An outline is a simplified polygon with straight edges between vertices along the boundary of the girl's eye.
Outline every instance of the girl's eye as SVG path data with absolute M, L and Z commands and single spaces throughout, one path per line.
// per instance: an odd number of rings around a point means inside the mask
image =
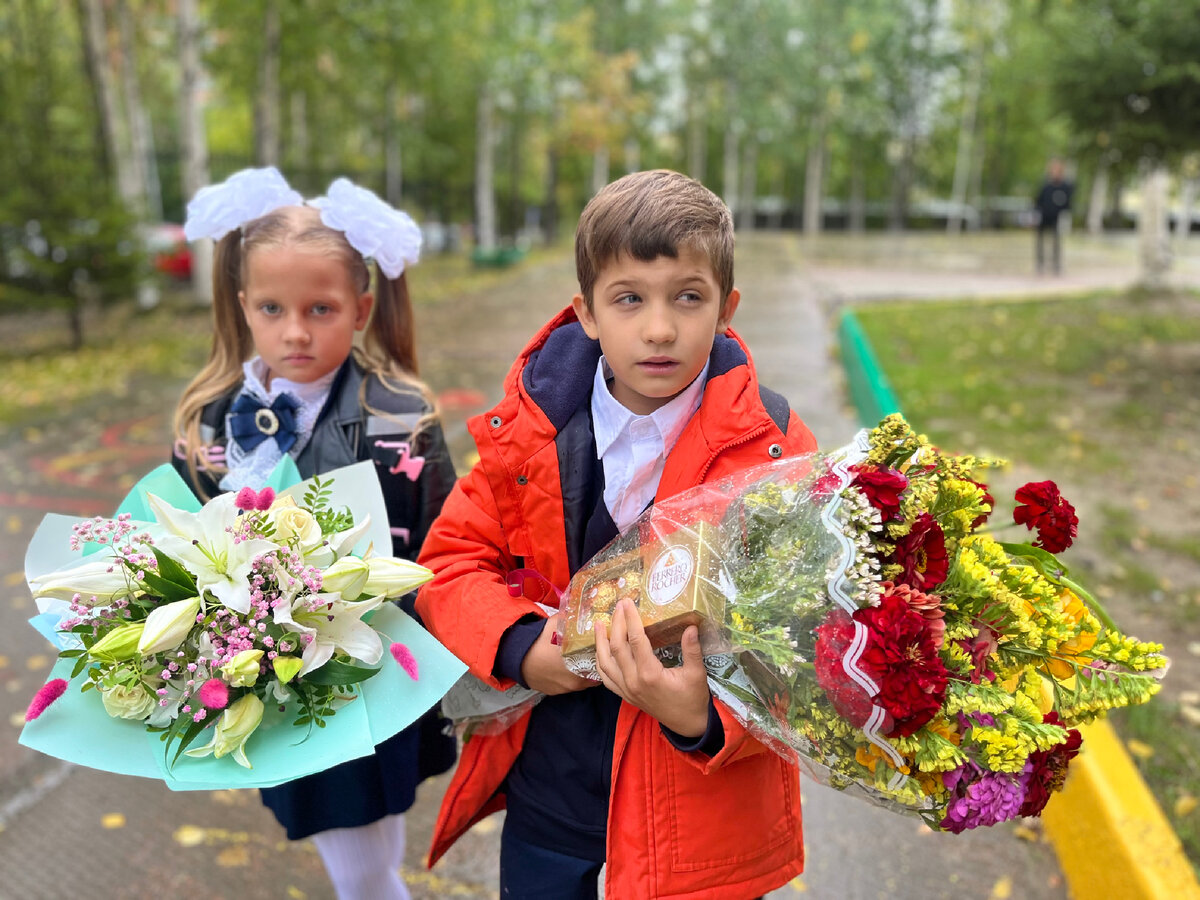
M 333 311 L 331 306 L 324 304 L 316 304 L 312 309 L 312 313 L 317 316 L 324 316 L 328 315 Z
M 263 314 L 270 316 L 277 315 L 280 311 L 280 306 L 275 303 L 268 302 L 260 304 L 259 309 Z

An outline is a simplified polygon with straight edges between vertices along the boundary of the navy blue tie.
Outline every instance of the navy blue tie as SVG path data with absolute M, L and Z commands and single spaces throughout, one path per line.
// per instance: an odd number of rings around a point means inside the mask
M 286 453 L 295 444 L 297 437 L 297 425 L 295 413 L 299 408 L 299 402 L 291 394 L 281 393 L 269 406 L 251 394 L 243 393 L 233 402 L 230 424 L 231 436 L 244 451 L 250 452 L 270 436 L 274 438 L 281 452 Z

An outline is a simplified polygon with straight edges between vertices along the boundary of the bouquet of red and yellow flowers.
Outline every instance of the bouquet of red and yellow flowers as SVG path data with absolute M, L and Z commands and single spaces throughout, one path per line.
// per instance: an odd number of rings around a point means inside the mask
M 1040 812 L 1081 746 L 1077 725 L 1116 707 L 1144 702 L 1156 692 L 1167 664 L 1159 646 L 1125 636 L 1055 555 L 1068 547 L 1077 532 L 1076 514 L 1052 482 L 1031 483 L 1018 490 L 1014 520 L 1036 534 L 1032 543 L 1001 543 L 985 527 L 994 502 L 978 472 L 999 461 L 944 454 L 893 415 L 840 451 L 772 462 L 719 484 L 698 487 L 658 504 L 575 575 L 564 602 L 563 652 L 569 667 L 581 674 L 595 674 L 594 623 L 605 621 L 620 598 L 634 599 L 650 637 L 666 660 L 686 625 L 699 624 L 711 691 L 758 737 L 821 781 L 922 817 L 935 827 L 956 832 Z

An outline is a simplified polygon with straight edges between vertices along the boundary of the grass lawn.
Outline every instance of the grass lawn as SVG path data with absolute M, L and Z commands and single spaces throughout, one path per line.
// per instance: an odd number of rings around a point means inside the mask
M 1069 297 L 887 303 L 855 309 L 909 421 L 939 444 L 956 451 L 998 455 L 1013 461 L 1012 470 L 991 473 L 999 523 L 1010 514 L 1014 489 L 1025 481 L 1052 479 L 1076 506 L 1080 520 L 1078 541 L 1062 558 L 1100 596 L 1123 629 L 1144 639 L 1162 641 L 1173 662 L 1160 696 L 1144 707 L 1113 714 L 1113 721 L 1181 839 L 1194 867 L 1200 864 L 1200 634 L 1200 295 L 1106 294 Z

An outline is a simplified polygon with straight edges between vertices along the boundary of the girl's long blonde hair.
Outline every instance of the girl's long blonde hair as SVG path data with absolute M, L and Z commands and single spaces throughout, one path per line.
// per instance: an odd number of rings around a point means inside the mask
M 174 431 L 178 447 L 183 451 L 192 483 L 198 483 L 198 470 L 204 466 L 218 478 L 225 470 L 207 458 L 201 435 L 201 415 L 208 405 L 228 393 L 243 380 L 243 363 L 255 353 L 252 337 L 238 298 L 247 275 L 247 262 L 252 253 L 263 250 L 293 247 L 328 255 L 343 261 L 358 292 L 370 290 L 371 273 L 361 254 L 350 245 L 342 232 L 324 225 L 317 210 L 310 207 L 283 207 L 248 223 L 224 236 L 216 245 L 213 266 L 213 340 L 208 361 L 185 389 L 174 414 Z M 434 411 L 433 394 L 418 376 L 414 315 L 404 273 L 390 280 L 375 266 L 374 305 L 360 346 L 353 351 L 361 365 L 395 393 L 418 391 Z M 366 402 L 366 380 L 360 388 L 359 403 L 372 414 L 387 416 L 387 412 L 370 408 Z M 418 422 L 417 432 L 438 416 L 433 410 Z

